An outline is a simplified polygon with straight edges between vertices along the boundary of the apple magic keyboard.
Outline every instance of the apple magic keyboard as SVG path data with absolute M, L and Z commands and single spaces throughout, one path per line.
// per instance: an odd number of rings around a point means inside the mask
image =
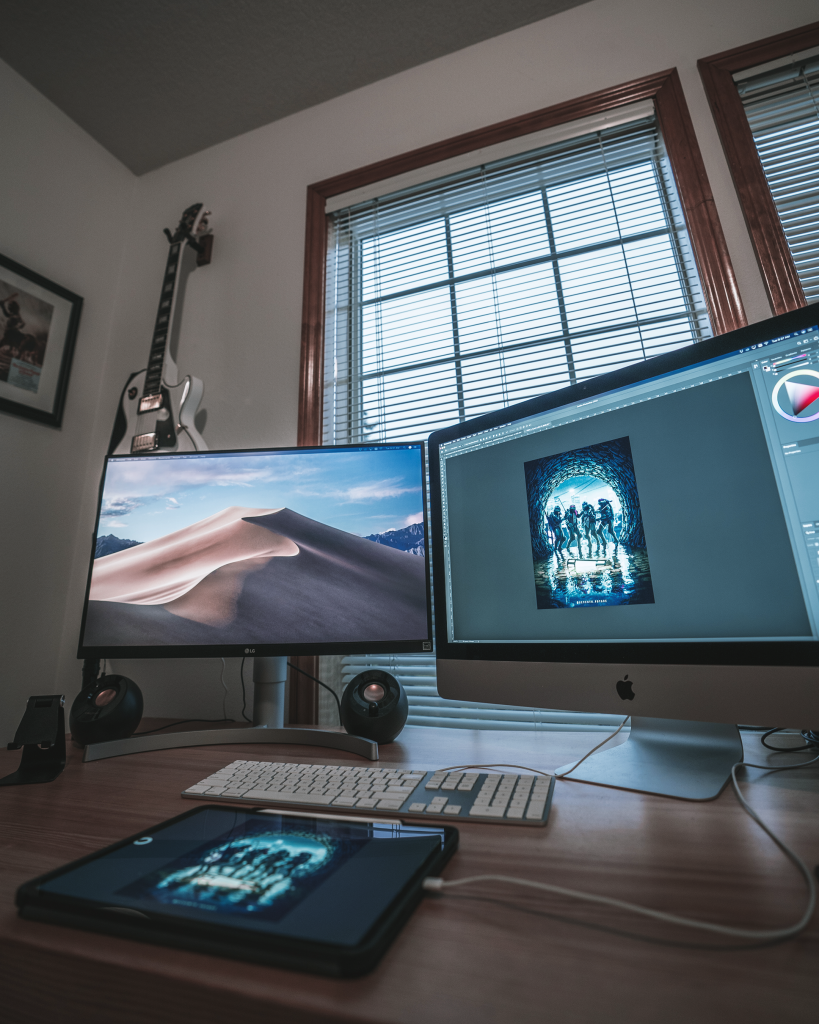
M 342 812 L 372 816 L 374 812 L 390 812 L 394 816 L 481 821 L 518 825 L 541 826 L 547 822 L 554 785 L 554 777 L 476 771 L 472 770 L 434 771 L 237 760 L 185 790 L 181 795 L 186 798 L 277 806 L 303 810 Z

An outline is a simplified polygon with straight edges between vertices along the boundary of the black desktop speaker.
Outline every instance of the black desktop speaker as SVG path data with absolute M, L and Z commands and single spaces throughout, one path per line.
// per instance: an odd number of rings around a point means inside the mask
M 119 675 L 105 675 L 83 688 L 72 704 L 69 719 L 69 726 L 73 741 L 81 745 L 129 737 L 134 733 L 141 719 L 143 711 L 143 697 L 137 684 L 129 678 Z
M 408 701 L 403 687 L 391 674 L 380 670 L 372 669 L 359 674 L 346 687 L 341 699 L 341 717 L 343 726 L 349 734 L 373 740 L 380 744 L 392 742 L 404 727 L 408 714 Z

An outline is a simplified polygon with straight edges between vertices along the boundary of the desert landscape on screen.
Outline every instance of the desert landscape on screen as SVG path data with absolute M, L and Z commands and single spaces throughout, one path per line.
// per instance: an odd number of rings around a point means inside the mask
M 363 531 L 368 523 L 386 519 L 384 508 L 420 501 L 398 478 L 352 484 L 345 489 L 321 489 L 322 478 L 303 470 L 291 473 L 296 483 L 281 483 L 281 459 L 275 464 L 279 477 L 248 462 L 245 468 L 234 459 L 219 489 L 212 480 L 221 465 L 215 457 L 190 466 L 125 463 L 112 467 L 123 478 L 107 480 L 90 580 L 83 641 L 88 646 L 129 647 L 416 640 L 427 636 L 426 587 L 423 524 L 401 527 L 407 516 L 385 531 L 363 536 L 282 506 L 231 504 L 193 521 L 194 514 L 233 494 L 251 497 L 300 497 L 305 506 L 327 518 L 350 519 Z M 178 522 L 181 528 L 160 531 Z M 106 524 L 118 533 L 105 534 Z
M 264 510 L 233 507 L 168 536 L 96 559 L 92 577 L 84 641 L 90 645 L 170 645 L 200 643 L 286 643 L 326 637 L 326 641 L 418 639 L 426 634 L 424 559 L 313 521 L 288 509 Z

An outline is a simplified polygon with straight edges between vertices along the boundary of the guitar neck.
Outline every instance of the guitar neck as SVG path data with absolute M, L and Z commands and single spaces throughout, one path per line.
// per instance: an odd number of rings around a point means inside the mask
M 150 351 L 148 365 L 140 410 L 142 412 L 158 406 L 160 400 L 164 366 L 177 289 L 179 267 L 182 242 L 175 242 L 170 247 L 166 265 Z

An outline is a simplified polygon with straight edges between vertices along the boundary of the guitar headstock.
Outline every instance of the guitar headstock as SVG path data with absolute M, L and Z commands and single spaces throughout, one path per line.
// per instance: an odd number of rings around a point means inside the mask
M 207 219 L 211 212 L 203 209 L 203 204 L 199 203 L 191 206 L 184 211 L 176 230 L 173 234 L 166 228 L 164 232 L 170 245 L 180 244 L 186 241 L 198 254 L 197 265 L 203 265 L 210 262 L 210 253 L 212 246 L 212 237 Z
M 189 207 L 184 211 L 177 227 L 173 234 L 166 230 L 165 234 L 169 237 L 170 244 L 176 244 L 182 242 L 191 237 L 195 234 L 200 223 L 205 216 L 202 203 L 197 203 Z
M 200 211 L 197 215 L 192 230 L 192 235 L 199 239 L 208 234 L 211 230 L 209 226 L 208 219 L 211 214 L 210 210 L 201 209 L 200 203 Z

